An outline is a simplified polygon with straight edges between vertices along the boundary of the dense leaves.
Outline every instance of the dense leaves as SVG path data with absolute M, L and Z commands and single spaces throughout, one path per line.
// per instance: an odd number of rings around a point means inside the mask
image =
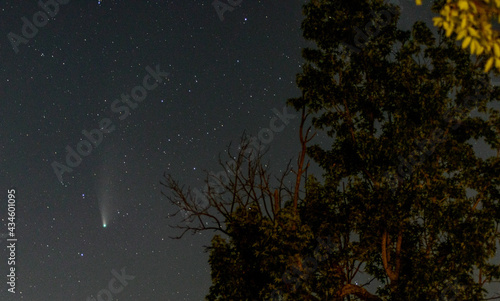
M 498 88 L 492 87 L 482 65 L 471 62 L 469 55 L 443 32 L 435 36 L 423 22 L 417 22 L 409 32 L 397 29 L 398 8 L 378 0 L 314 0 L 304 6 L 305 19 L 302 26 L 305 38 L 315 43 L 316 47 L 302 50 L 306 62 L 296 80 L 303 96 L 289 100 L 289 104 L 308 117 L 316 130 L 333 138 L 330 146 L 318 141 L 307 148 L 308 155 L 324 169 L 324 175 L 309 176 L 297 206 L 292 197 L 284 199 L 282 185 L 276 190 L 270 189 L 268 177 L 259 166 L 250 164 L 249 176 L 241 179 L 236 172 L 226 188 L 232 193 L 225 203 L 208 194 L 212 207 L 219 208 L 224 220 L 218 227 L 223 234 L 214 237 L 209 248 L 213 282 L 207 300 L 446 300 L 484 300 L 488 295 L 485 284 L 499 280 L 500 268 L 491 262 L 497 252 L 498 226 L 500 219 L 500 115 L 493 105 L 500 95 Z M 479 140 L 496 153 L 478 154 L 475 145 Z M 192 214 L 214 218 L 204 211 Z
M 377 1 L 316 1 L 305 6 L 304 36 L 316 42 L 318 49 L 303 51 L 308 62 L 297 81 L 304 95 L 289 102 L 297 109 L 305 108 L 314 115 L 313 124 L 335 138 L 329 150 L 316 145 L 309 147 L 309 155 L 325 169 L 326 183 L 308 191 L 303 208 L 307 213 L 313 203 L 325 203 L 322 215 L 310 214 L 310 219 L 302 222 L 319 225 L 311 229 L 316 233 L 322 228 L 337 236 L 342 256 L 335 258 L 343 268 L 343 287 L 337 295 L 344 296 L 342 291 L 357 279 L 366 281 L 374 277 L 381 285 L 370 294 L 393 300 L 434 300 L 453 295 L 462 300 L 479 300 L 485 296 L 483 284 L 499 277 L 499 266 L 488 264 L 496 252 L 499 216 L 499 155 L 484 159 L 474 151 L 474 141 L 484 139 L 493 150 L 500 150 L 498 112 L 487 105 L 498 96 L 498 91 L 490 86 L 489 79 L 478 65 L 471 62 L 469 56 L 443 33 L 435 37 L 424 23 L 417 22 L 410 33 L 397 30 L 397 17 L 382 21 L 378 18 L 395 10 Z M 367 277 L 348 277 L 358 263 Z M 334 195 L 333 190 L 344 197 L 324 198 L 325 194 Z M 482 118 L 470 116 L 473 110 L 482 114 Z M 362 36 L 359 29 L 364 29 L 363 43 L 358 42 Z M 334 18 L 342 15 L 356 17 L 348 18 Z

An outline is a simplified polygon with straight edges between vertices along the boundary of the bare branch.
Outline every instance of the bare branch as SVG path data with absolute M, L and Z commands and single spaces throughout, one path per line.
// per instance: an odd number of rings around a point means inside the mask
M 278 212 L 283 200 L 282 191 L 287 192 L 285 181 L 291 170 L 290 161 L 281 176 L 271 179 L 268 164 L 263 163 L 263 157 L 265 153 L 261 144 L 243 134 L 236 157 L 233 155 L 229 144 L 227 152 L 231 159 L 226 163 L 219 155 L 219 165 L 223 168 L 219 173 L 213 173 L 206 171 L 205 186 L 202 190 L 186 188 L 173 179 L 171 175 L 163 174 L 163 179 L 159 183 L 170 193 L 160 192 L 179 210 L 170 216 L 184 215 L 180 224 L 171 227 L 182 230 L 181 235 L 174 238 L 180 238 L 186 233 L 190 231 L 194 234 L 206 230 L 213 230 L 228 234 L 227 224 L 233 217 L 233 213 L 239 208 L 256 208 L 262 217 L 266 217 L 273 220 Z M 298 192 L 289 193 L 290 197 Z

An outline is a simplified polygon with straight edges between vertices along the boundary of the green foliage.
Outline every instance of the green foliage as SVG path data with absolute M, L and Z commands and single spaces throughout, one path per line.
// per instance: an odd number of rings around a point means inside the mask
M 319 48 L 303 50 L 307 62 L 297 80 L 304 96 L 289 101 L 298 111 L 304 107 L 314 115 L 313 124 L 335 138 L 330 150 L 314 145 L 308 149 L 308 154 L 325 169 L 326 184 L 308 190 L 305 208 L 313 204 L 322 208 L 322 214 L 311 214 L 309 223 L 317 224 L 316 217 L 325 224 L 312 229 L 316 233 L 322 227 L 340 236 L 346 256 L 337 258 L 340 265 L 353 261 L 365 264 L 366 272 L 385 285 L 375 292 L 381 297 L 393 300 L 435 300 L 447 289 L 446 283 L 458 280 L 462 288 L 460 300 L 478 300 L 484 297 L 481 284 L 473 272 L 481 270 L 482 281 L 498 278 L 499 268 L 488 263 L 496 252 L 495 242 L 498 238 L 500 161 L 499 156 L 483 159 L 474 152 L 471 139 L 484 139 L 492 149 L 499 149 L 499 133 L 498 112 L 486 106 L 499 95 L 489 84 L 489 79 L 451 39 L 441 35 L 435 38 L 424 23 L 417 22 L 410 33 L 396 29 L 396 17 L 358 52 L 341 45 L 349 42 L 347 37 L 356 35 L 356 28 L 364 28 L 370 17 L 366 10 L 389 9 L 378 1 L 359 1 L 356 6 L 350 1 L 317 1 L 305 6 L 304 36 L 315 42 Z M 387 266 L 383 265 L 381 244 L 387 232 Z M 468 114 L 476 107 L 486 118 L 473 118 Z M 365 18 L 332 18 L 324 16 L 359 16 L 362 11 Z M 389 185 L 388 174 L 396 175 L 396 185 Z M 339 188 L 339 179 L 347 184 L 344 190 Z M 469 197 L 467 190 L 476 191 L 476 196 Z M 401 247 L 397 250 L 397 239 L 401 237 Z
M 306 62 L 296 80 L 303 96 L 288 101 L 290 105 L 311 114 L 314 127 L 336 139 L 329 148 L 311 144 L 307 152 L 324 170 L 323 183 L 311 176 L 306 183 L 307 196 L 300 202 L 297 215 L 289 205 L 283 208 L 272 218 L 250 208 L 238 208 L 227 222 L 228 237 L 215 236 L 210 247 L 210 260 L 213 281 L 208 300 L 267 300 L 275 289 L 280 290 L 284 300 L 436 300 L 447 298 L 459 300 L 484 300 L 486 293 L 482 284 L 499 279 L 500 268 L 490 263 L 496 252 L 500 214 L 500 113 L 490 105 L 500 94 L 498 88 L 491 87 L 482 67 L 471 62 L 468 54 L 442 33 L 435 37 L 424 23 L 418 21 L 408 33 L 397 28 L 398 9 L 379 0 L 316 0 L 304 6 L 303 36 L 318 45 L 313 49 L 303 49 Z M 486 158 L 480 157 L 474 150 L 473 141 L 483 139 L 498 155 Z M 327 253 L 318 254 L 318 239 L 330 236 L 334 248 Z M 382 24 L 361 44 L 355 42 L 356 36 L 372 24 Z M 361 273 L 378 284 L 378 289 L 368 288 L 357 282 Z M 305 268 L 306 259 L 317 262 L 314 268 Z M 470 112 L 475 109 L 485 117 L 472 117 Z M 384 12 L 390 12 L 392 17 L 381 22 Z M 282 275 L 296 275 L 293 283 Z
M 213 283 L 206 300 L 261 300 L 265 297 L 269 298 L 272 291 L 284 287 L 281 280 L 286 269 L 294 264 L 291 260 L 307 248 L 314 238 L 308 226 L 300 226 L 300 220 L 293 214 L 290 206 L 282 209 L 273 222 L 268 217 L 264 217 L 258 210 L 247 208 L 238 208 L 232 216 L 231 220 L 228 224 L 228 238 L 224 239 L 217 234 L 213 239 L 210 248 L 210 257 L 209 262 L 211 266 Z

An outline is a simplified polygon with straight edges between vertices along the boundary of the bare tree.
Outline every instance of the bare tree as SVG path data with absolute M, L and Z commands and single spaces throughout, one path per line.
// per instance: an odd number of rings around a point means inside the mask
M 229 160 L 225 161 L 219 156 L 219 164 L 223 170 L 216 174 L 206 171 L 205 187 L 202 191 L 183 186 L 169 174 L 165 173 L 160 183 L 167 190 L 160 192 L 178 209 L 171 217 L 183 215 L 181 223 L 170 227 L 181 229 L 182 233 L 178 236 L 172 238 L 180 239 L 185 233 L 190 231 L 194 234 L 200 231 L 207 230 L 221 231 L 227 235 L 226 224 L 231 221 L 232 215 L 237 208 L 245 208 L 249 210 L 256 210 L 263 216 L 269 217 L 273 222 L 277 213 L 287 201 L 293 202 L 294 213 L 297 213 L 297 206 L 302 178 L 308 167 L 305 163 L 306 145 L 315 135 L 310 135 L 310 127 L 304 131 L 307 115 L 303 110 L 302 113 L 299 134 L 301 146 L 297 162 L 297 170 L 292 170 L 290 160 L 283 172 L 277 177 L 272 177 L 269 168 L 270 164 L 263 161 L 266 153 L 263 145 L 254 138 L 243 135 L 237 153 L 233 156 L 230 144 L 227 149 Z M 291 173 L 295 174 L 295 182 L 290 188 L 286 185 L 288 177 Z

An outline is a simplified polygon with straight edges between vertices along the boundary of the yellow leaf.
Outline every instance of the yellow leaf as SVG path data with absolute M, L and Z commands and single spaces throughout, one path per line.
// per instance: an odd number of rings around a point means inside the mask
M 466 28 L 467 24 L 467 19 L 465 18 L 463 18 L 461 22 L 461 28 L 464 29 Z
M 467 30 L 461 30 L 458 35 L 456 39 L 456 40 L 460 40 L 464 38 L 467 34 Z
M 465 0 L 460 0 L 458 3 L 458 8 L 459 6 L 460 10 L 468 10 L 469 6 L 467 1 Z M 499 0 L 495 0 L 497 1 Z
M 494 60 L 494 59 L 492 56 L 491 59 L 490 57 L 485 65 L 485 73 L 487 73 L 491 68 L 493 64 Z
M 467 29 L 471 36 L 478 37 L 479 37 L 479 34 L 478 33 L 474 28 L 470 27 Z
M 434 26 L 441 27 L 443 24 L 443 19 L 440 17 L 435 17 L 433 18 Z
M 471 54 L 474 54 L 475 53 L 476 45 L 476 40 L 472 40 L 471 45 Z
M 472 39 L 470 36 L 467 36 L 464 40 L 463 44 L 462 45 L 462 49 L 465 49 L 470 43 Z
M 498 44 L 496 43 L 494 43 L 493 46 L 494 53 L 496 57 L 500 57 L 500 48 Z
M 478 48 L 477 53 L 477 55 L 479 55 L 483 53 L 484 49 L 485 48 L 478 43 L 477 48 Z
M 469 5 L 471 6 L 473 13 L 477 13 L 477 8 L 475 4 L 476 3 L 470 2 Z
M 422 0 L 416 0 L 416 4 L 418 5 L 422 5 Z

